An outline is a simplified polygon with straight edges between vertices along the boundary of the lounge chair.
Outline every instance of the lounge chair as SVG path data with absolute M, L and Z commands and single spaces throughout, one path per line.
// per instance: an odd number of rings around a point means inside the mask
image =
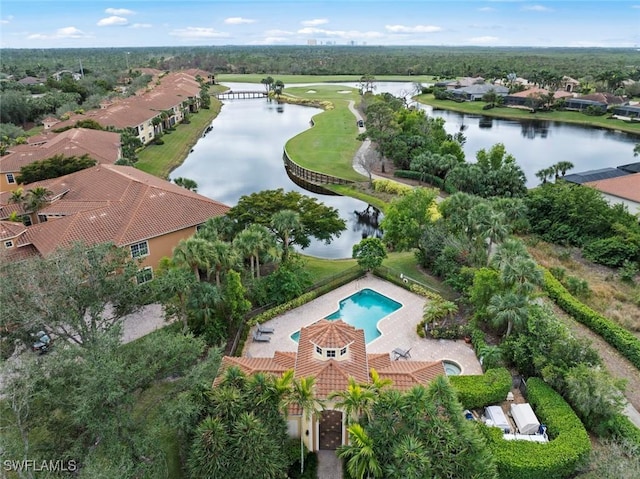
M 269 342 L 271 338 L 267 336 L 263 335 L 258 331 L 255 331 L 253 335 L 253 341 L 258 342 Z
M 259 324 L 258 323 L 257 328 L 258 333 L 263 334 L 269 334 L 274 333 L 274 328 L 265 327 Z
M 411 348 L 410 348 L 406 350 L 399 348 L 395 348 L 392 352 L 393 355 L 394 353 L 394 359 L 397 360 L 400 358 L 406 359 L 410 359 L 411 358 L 410 353 Z

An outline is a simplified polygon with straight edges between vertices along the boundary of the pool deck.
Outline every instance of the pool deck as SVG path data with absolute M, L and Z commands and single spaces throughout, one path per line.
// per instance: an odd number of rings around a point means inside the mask
M 403 304 L 401 308 L 379 321 L 378 327 L 382 335 L 366 345 L 368 353 L 391 353 L 395 348 L 410 349 L 411 361 L 434 361 L 447 359 L 454 361 L 460 365 L 463 374 L 482 374 L 482 369 L 472 347 L 463 341 L 423 339 L 416 334 L 416 327 L 422 318 L 425 298 L 369 274 L 364 277 L 342 286 L 300 307 L 283 314 L 263 324 L 266 327 L 275 328 L 270 342 L 254 342 L 251 338 L 255 327 L 251 331 L 244 348 L 243 355 L 253 357 L 273 357 L 275 351 L 297 351 L 298 343 L 291 339 L 290 335 L 301 328 L 327 316 L 337 310 L 341 300 L 365 288 L 370 288 Z

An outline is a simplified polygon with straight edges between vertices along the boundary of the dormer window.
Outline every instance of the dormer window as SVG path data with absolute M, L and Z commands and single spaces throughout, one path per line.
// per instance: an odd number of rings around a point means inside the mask
M 335 358 L 336 356 L 336 350 L 334 349 L 327 349 L 326 352 L 326 356 L 329 358 Z
M 323 349 L 321 347 L 317 346 L 316 347 L 316 351 L 318 354 L 322 356 L 323 354 Z
M 340 350 L 340 356 L 343 356 L 347 354 L 347 352 L 348 348 L 346 347 L 345 347 Z
M 339 361 L 347 358 L 349 346 L 348 345 L 341 348 L 332 347 L 328 348 L 324 348 L 318 345 L 315 345 L 315 351 L 317 355 L 321 360 L 334 359 Z

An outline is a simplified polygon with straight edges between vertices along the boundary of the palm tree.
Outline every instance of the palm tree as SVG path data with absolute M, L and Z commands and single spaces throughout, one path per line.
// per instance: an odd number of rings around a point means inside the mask
M 507 292 L 501 295 L 496 295 L 491 298 L 487 311 L 492 318 L 493 325 L 497 328 L 503 328 L 506 323 L 507 326 L 505 337 L 509 336 L 514 328 L 517 330 L 521 329 L 525 325 L 528 318 L 529 304 L 526 296 L 512 292 Z
M 286 262 L 288 258 L 290 246 L 292 242 L 292 238 L 296 232 L 301 231 L 303 227 L 299 213 L 292 210 L 283 210 L 274 214 L 271 219 L 270 225 L 276 235 L 282 243 L 282 255 L 281 259 L 282 263 Z
M 372 391 L 376 394 L 376 396 L 380 394 L 384 389 L 393 384 L 392 380 L 387 378 L 381 379 L 378 373 L 374 368 L 370 368 L 370 375 L 371 383 L 369 386 Z
M 212 271 L 215 272 L 216 285 L 220 288 L 221 282 L 221 275 L 222 271 L 231 269 L 238 264 L 238 257 L 231 244 L 220 240 L 209 243 L 211 253 L 209 262 L 209 266 L 207 270 L 207 277 L 209 278 Z
M 572 162 L 568 161 L 561 161 L 556 164 L 557 169 L 561 172 L 562 177 L 564 177 L 567 171 L 574 168 L 574 164 Z
M 260 278 L 260 255 L 272 246 L 272 237 L 264 226 L 257 224 L 252 224 L 239 233 L 233 240 L 233 245 L 245 258 L 248 256 L 250 260 L 251 276 L 253 278 L 255 273 L 255 277 Z
M 487 254 L 487 266 L 490 261 L 492 247 L 494 243 L 504 240 L 509 233 L 509 227 L 506 222 L 506 217 L 504 213 L 501 212 L 497 213 L 493 213 L 484 224 L 479 225 L 482 236 L 488 239 Z
M 496 253 L 492 256 L 492 262 L 497 269 L 502 270 L 507 267 L 519 257 L 524 257 L 528 258 L 529 256 L 527 249 L 523 242 L 517 239 L 513 238 L 506 240 L 498 246 Z
M 364 414 L 368 420 L 370 420 L 371 408 L 375 399 L 376 395 L 374 391 L 366 385 L 359 384 L 350 376 L 347 389 L 343 391 L 335 391 L 329 395 L 329 399 L 340 399 L 335 403 L 335 407 L 344 410 L 347 417 L 347 423 L 350 424 L 357 422 L 360 417 Z
M 504 284 L 519 294 L 527 296 L 534 290 L 535 286 L 541 285 L 543 277 L 542 273 L 535 261 L 529 257 L 525 257 L 521 256 L 516 258 L 512 262 L 505 264 L 501 270 L 501 279 Z
M 29 190 L 25 196 L 24 201 L 24 207 L 26 211 L 30 211 L 37 217 L 38 211 L 44 207 L 48 202 L 48 197 L 53 194 L 51 191 L 44 187 L 39 186 Z
M 211 257 L 213 256 L 213 250 L 210 242 L 196 236 L 194 236 L 180 241 L 173 251 L 173 259 L 176 265 L 186 265 L 193 271 L 198 281 L 200 280 L 200 275 L 199 270 L 204 269 L 208 271 L 210 268 Z
M 8 201 L 9 203 L 20 204 L 25 200 L 24 191 L 25 190 L 21 187 L 20 187 L 13 191 L 12 191 L 9 197 Z
M 296 404 L 302 411 L 303 417 L 308 424 L 314 415 L 323 409 L 323 402 L 315 397 L 315 390 L 314 392 L 315 381 L 315 377 L 303 377 L 293 381 L 293 385 L 291 395 L 289 399 L 290 403 Z M 302 430 L 303 423 L 301 421 L 300 440 L 301 468 L 301 475 L 304 471 L 304 434 Z
M 178 177 L 173 180 L 175 184 L 193 192 L 197 192 L 198 186 L 197 182 L 188 178 Z
M 338 450 L 338 457 L 347 461 L 347 469 L 350 476 L 354 479 L 374 478 L 382 476 L 382 469 L 376 457 L 373 447 L 373 442 L 364 429 L 360 424 L 355 423 L 348 427 L 349 439 L 349 444 L 340 446 Z

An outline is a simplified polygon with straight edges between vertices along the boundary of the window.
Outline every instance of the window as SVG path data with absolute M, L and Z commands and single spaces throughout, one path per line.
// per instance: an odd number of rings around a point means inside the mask
M 316 346 L 316 352 L 321 355 L 323 354 L 323 352 L 322 348 L 321 348 L 318 346 Z
M 12 248 L 13 246 L 13 241 L 9 240 L 8 240 L 4 242 L 5 248 Z
M 16 181 L 13 173 L 10 173 L 6 174 L 6 177 L 8 184 L 12 184 L 16 183 Z
M 30 216 L 28 215 L 23 215 L 22 218 L 22 223 L 26 226 L 30 226 L 32 225 L 32 221 Z
M 137 273 L 136 277 L 137 283 L 138 285 L 151 281 L 153 278 L 153 272 L 151 267 L 146 267 L 142 269 L 140 269 Z
M 134 258 L 143 257 L 148 255 L 149 254 L 148 241 L 144 241 L 139 243 L 133 244 L 130 246 L 131 252 L 131 256 Z
M 344 356 L 347 352 L 347 347 L 345 347 L 340 350 L 340 356 Z
M 326 352 L 326 356 L 330 358 L 332 358 L 336 357 L 336 350 L 334 349 L 328 349 Z

